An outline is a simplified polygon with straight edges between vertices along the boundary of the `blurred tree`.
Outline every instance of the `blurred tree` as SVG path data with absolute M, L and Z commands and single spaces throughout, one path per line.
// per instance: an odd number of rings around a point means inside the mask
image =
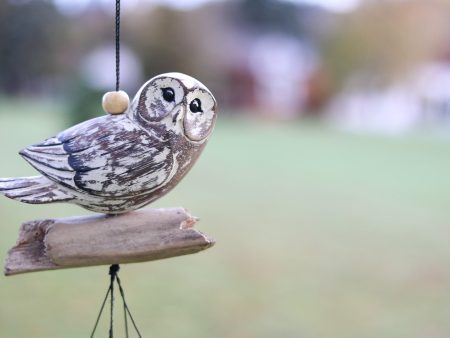
M 48 1 L 40 0 L 33 1 L 0 1 L 0 90 L 9 93 L 18 93 L 25 90 L 39 90 L 39 80 L 58 71 L 58 63 L 55 58 L 64 32 L 64 28 L 60 15 Z
M 301 35 L 301 26 L 299 20 L 299 7 L 292 3 L 275 0 L 241 0 L 238 5 L 239 20 L 246 26 L 255 29 L 260 32 L 263 31 L 277 31 L 298 36 Z
M 171 71 L 189 72 L 198 55 L 198 45 L 200 42 L 197 37 L 187 34 L 185 30 L 186 21 L 190 19 L 192 13 L 186 12 L 181 12 L 171 8 L 158 6 L 152 10 L 141 11 L 133 13 L 133 20 L 123 20 L 126 27 L 123 31 L 124 38 L 143 60 L 145 73 L 151 75 Z
M 448 9 L 448 1 L 433 0 L 429 1 L 412 0 L 408 1 L 384 1 L 370 2 L 353 12 L 344 15 L 340 18 L 323 45 L 323 54 L 328 70 L 332 75 L 336 85 L 341 85 L 356 73 L 368 75 L 366 78 L 376 79 L 374 85 L 382 85 L 396 80 L 403 77 L 416 67 L 424 62 L 433 61 L 442 49 L 448 45 L 448 35 L 450 31 L 450 15 Z

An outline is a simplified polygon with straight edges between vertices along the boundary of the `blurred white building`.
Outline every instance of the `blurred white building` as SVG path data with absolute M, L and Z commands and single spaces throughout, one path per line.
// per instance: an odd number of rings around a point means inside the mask
M 404 81 L 392 85 L 385 88 L 372 88 L 362 81 L 357 81 L 348 85 L 346 89 L 334 98 L 329 106 L 327 115 L 332 123 L 347 130 L 363 132 L 399 133 L 418 128 L 426 127 L 437 128 L 450 128 L 450 64 L 446 62 L 425 64 L 420 67 Z
M 267 34 L 255 39 L 250 46 L 247 56 L 248 68 L 252 74 L 255 81 L 255 99 L 258 110 L 281 117 L 290 118 L 302 113 L 304 109 L 308 93 L 308 82 L 318 66 L 318 58 L 312 49 L 298 40 L 287 35 L 277 34 Z
M 103 45 L 94 49 L 83 58 L 80 71 L 83 79 L 89 88 L 99 91 L 107 91 L 114 90 L 116 79 L 115 66 L 116 68 L 115 51 L 115 45 Z M 142 64 L 136 53 L 125 45 L 123 43 L 121 47 L 120 67 L 121 67 L 120 78 L 121 88 L 133 94 L 143 83 L 147 79 L 144 79 L 144 73 Z

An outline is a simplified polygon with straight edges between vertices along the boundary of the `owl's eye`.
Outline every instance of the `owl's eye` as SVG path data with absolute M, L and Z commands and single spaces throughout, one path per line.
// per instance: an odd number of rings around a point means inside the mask
M 164 88 L 162 89 L 163 95 L 164 100 L 170 103 L 175 101 L 175 93 L 173 89 L 169 87 L 170 88 Z
M 190 107 L 191 112 L 195 113 L 199 112 L 203 112 L 201 105 L 201 101 L 197 98 L 192 101 L 191 102 L 189 107 Z

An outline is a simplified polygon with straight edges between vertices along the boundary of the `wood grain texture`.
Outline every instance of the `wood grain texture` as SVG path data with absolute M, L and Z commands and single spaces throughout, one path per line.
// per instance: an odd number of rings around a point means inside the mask
M 9 251 L 5 267 L 5 275 L 12 275 L 29 272 L 88 266 L 130 263 L 149 261 L 195 253 L 209 248 L 214 245 L 214 241 L 192 227 L 199 220 L 192 216 L 183 208 L 172 208 L 168 209 L 146 209 L 116 216 L 101 215 L 85 216 L 25 222 L 21 227 L 17 244 Z
M 192 168 L 204 148 L 213 129 L 217 115 L 217 104 L 211 92 L 202 84 L 189 76 L 178 73 L 167 73 L 153 78 L 143 85 L 124 114 L 103 116 L 86 121 L 63 131 L 55 136 L 21 150 L 19 154 L 43 176 L 33 177 L 0 178 L 0 194 L 23 203 L 40 204 L 63 202 L 75 204 L 94 212 L 115 215 L 139 209 L 162 197 L 174 188 Z

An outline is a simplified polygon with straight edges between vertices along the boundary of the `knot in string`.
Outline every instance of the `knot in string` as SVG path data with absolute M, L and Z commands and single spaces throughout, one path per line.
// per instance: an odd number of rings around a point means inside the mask
M 109 270 L 109 274 L 113 280 L 114 279 L 118 276 L 117 275 L 118 271 L 120 270 L 120 266 L 117 264 L 112 264 L 114 265 L 111 265 Z

